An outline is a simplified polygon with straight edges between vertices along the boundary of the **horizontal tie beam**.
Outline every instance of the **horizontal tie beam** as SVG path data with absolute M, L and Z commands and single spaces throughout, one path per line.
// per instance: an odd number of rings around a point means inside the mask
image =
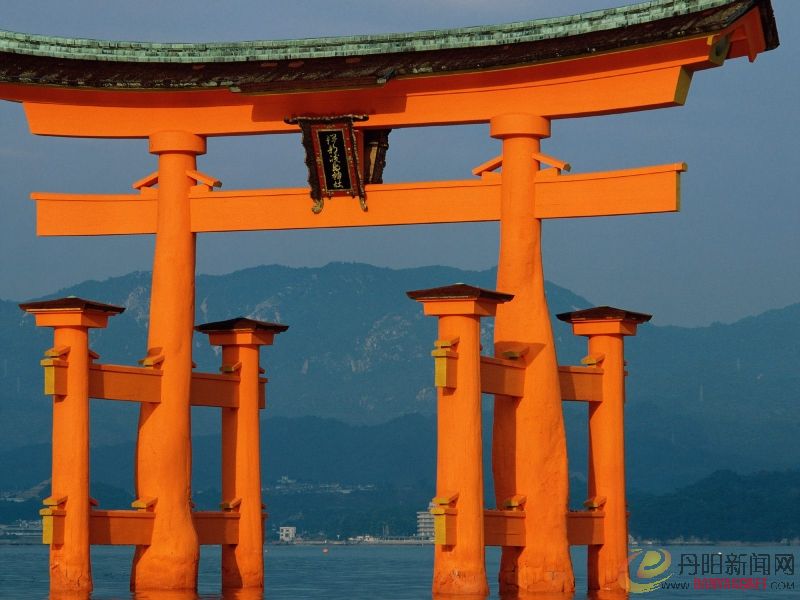
M 563 400 L 568 401 L 598 402 L 602 402 L 602 385 L 603 369 L 598 367 L 559 366 L 558 369 L 561 394 Z
M 525 526 L 526 510 L 507 510 L 487 509 L 483 511 L 484 523 L 484 545 L 489 546 L 522 547 L 526 546 Z M 604 523 L 605 513 L 599 509 L 590 511 L 571 511 L 566 514 L 568 543 L 573 546 L 578 545 L 595 545 L 604 543 Z M 435 533 L 434 543 L 440 545 L 457 545 L 457 509 L 437 507 L 433 509 Z
M 150 403 L 159 403 L 161 399 L 161 370 L 147 367 L 135 367 L 107 364 L 91 364 L 89 368 L 89 397 L 96 399 Z M 238 408 L 238 392 L 239 378 L 238 374 L 223 374 L 192 372 L 190 399 L 192 406 L 231 408 Z M 45 394 L 58 396 L 66 393 L 68 362 L 60 359 L 46 359 L 42 361 L 45 370 Z M 266 378 L 259 378 L 260 409 L 265 407 L 265 390 Z
M 366 212 L 361 210 L 357 201 L 346 197 L 336 197 L 326 201 L 324 210 L 318 214 L 312 213 L 313 201 L 307 188 L 219 191 L 210 191 L 201 186 L 195 186 L 190 194 L 192 231 L 197 233 L 236 231 L 308 229 L 496 221 L 500 220 L 500 192 L 502 175 L 476 180 L 382 184 L 365 186 L 370 209 Z M 680 163 L 638 169 L 574 175 L 559 175 L 555 169 L 537 172 L 535 217 L 541 219 L 671 212 L 679 210 L 679 175 L 687 167 Z M 40 236 L 151 234 L 156 233 L 157 197 L 153 189 L 147 193 L 119 195 L 35 193 L 31 197 L 37 202 L 37 232 Z
M 92 510 L 90 514 L 90 545 L 149 545 L 151 541 L 155 516 L 155 512 L 130 510 Z M 196 511 L 191 514 L 200 545 L 238 544 L 240 513 L 230 511 Z M 45 509 L 41 511 L 43 522 L 43 544 L 64 544 L 64 525 L 67 510 Z

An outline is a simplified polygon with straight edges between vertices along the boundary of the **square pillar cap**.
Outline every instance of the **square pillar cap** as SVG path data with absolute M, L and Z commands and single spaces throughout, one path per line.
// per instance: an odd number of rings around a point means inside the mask
M 581 322 L 624 321 L 639 324 L 649 321 L 652 317 L 652 315 L 630 311 L 613 307 L 605 306 L 601 306 L 575 311 L 562 313 L 555 315 L 559 320 L 573 324 Z
M 240 332 L 267 332 L 277 334 L 285 331 L 290 327 L 286 325 L 256 320 L 244 317 L 237 317 L 232 319 L 203 324 L 193 327 L 196 331 L 207 334 L 217 333 Z
M 480 300 L 487 301 L 499 304 L 507 302 L 513 299 L 514 295 L 492 290 L 489 290 L 462 283 L 456 283 L 451 285 L 420 290 L 411 291 L 405 292 L 410 299 L 420 302 L 443 300 Z
M 19 304 L 20 308 L 25 311 L 31 313 L 60 312 L 64 311 L 77 312 L 98 312 L 113 315 L 119 314 L 125 311 L 124 307 L 89 300 L 74 296 L 69 296 L 56 299 L 39 301 L 35 301 Z

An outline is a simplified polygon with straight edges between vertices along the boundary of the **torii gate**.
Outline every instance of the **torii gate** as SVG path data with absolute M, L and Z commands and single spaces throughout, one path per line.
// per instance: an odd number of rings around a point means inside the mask
M 228 528 L 223 512 L 200 521 L 190 508 L 190 403 L 235 407 L 246 376 L 258 387 L 256 348 L 270 342 L 281 326 L 256 322 L 209 324 L 212 343 L 246 346 L 247 360 L 226 349 L 223 375 L 193 373 L 191 351 L 194 311 L 195 235 L 206 232 L 500 221 L 500 245 L 497 288 L 504 294 L 468 291 L 470 310 L 497 312 L 494 353 L 498 361 L 517 359 L 523 373 L 514 394 L 497 383 L 493 439 L 493 467 L 497 507 L 526 505 L 523 546 L 504 539 L 500 579 L 504 593 L 573 590 L 566 511 L 568 479 L 561 382 L 584 390 L 582 377 L 559 374 L 544 291 L 540 239 L 543 219 L 678 211 L 680 164 L 567 176 L 568 164 L 541 153 L 540 140 L 549 136 L 551 120 L 675 106 L 684 104 L 693 74 L 740 56 L 754 57 L 778 44 L 770 0 L 663 0 L 575 17 L 414 34 L 232 44 L 153 44 L 91 41 L 0 33 L 0 98 L 23 103 L 31 132 L 37 135 L 148 139 L 159 169 L 134 183 L 134 195 L 34 193 L 39 236 L 156 234 L 148 350 L 140 368 L 81 363 L 90 382 L 79 389 L 58 378 L 64 357 L 83 347 L 87 328 L 101 326 L 118 308 L 78 299 L 55 305 L 27 305 L 41 324 L 56 327 L 56 342 L 49 355 L 50 393 L 140 401 L 135 516 L 107 515 L 105 543 L 137 544 L 131 583 L 135 590 L 195 588 L 199 543 L 240 544 L 243 533 Z M 208 136 L 293 133 L 347 115 L 349 119 L 340 133 L 353 195 L 362 201 L 337 197 L 322 207 L 324 197 L 337 196 L 331 170 L 306 136 L 312 188 L 215 191 L 221 182 L 197 170 L 196 157 L 205 153 Z M 390 128 L 488 123 L 492 137 L 502 140 L 502 154 L 473 170 L 474 180 L 382 184 L 380 174 Z M 52 589 L 91 589 L 87 533 L 81 552 L 68 556 L 55 542 L 51 548 Z M 483 595 L 487 591 L 480 547 L 477 560 L 435 576 L 434 592 Z M 626 551 L 595 541 L 590 576 L 591 589 L 620 589 Z M 622 339 L 645 315 L 605 312 L 592 318 L 623 324 L 575 329 Z M 264 584 L 260 557 L 243 571 L 236 555 L 224 586 L 258 588 Z M 77 504 L 82 519 L 89 505 L 57 490 L 55 478 L 48 516 L 69 523 Z M 624 496 L 607 499 L 606 509 L 623 519 L 605 522 L 605 539 L 626 540 Z M 227 509 L 245 511 L 245 499 L 230 497 Z M 137 519 L 148 521 L 148 534 L 127 525 Z M 68 346 L 59 345 L 59 327 L 67 329 Z M 444 515 L 456 498 L 440 499 Z M 436 550 L 449 553 L 456 539 Z M 215 521 L 212 532 L 200 522 Z M 571 315 L 576 324 L 587 315 Z

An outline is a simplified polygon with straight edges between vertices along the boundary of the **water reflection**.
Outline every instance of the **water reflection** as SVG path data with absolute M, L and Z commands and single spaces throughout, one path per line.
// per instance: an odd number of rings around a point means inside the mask
M 144 591 L 132 593 L 130 597 L 133 600 L 197 600 L 201 597 L 196 592 L 192 591 Z
M 589 600 L 626 600 L 629 598 L 629 594 L 627 592 L 619 590 L 620 591 L 592 591 L 587 593 L 586 598 Z
M 50 600 L 90 600 L 91 596 L 89 592 L 51 592 L 50 597 L 49 595 Z
M 529 593 L 519 592 L 512 593 L 500 594 L 500 600 L 572 600 L 576 597 L 574 592 L 531 592 Z

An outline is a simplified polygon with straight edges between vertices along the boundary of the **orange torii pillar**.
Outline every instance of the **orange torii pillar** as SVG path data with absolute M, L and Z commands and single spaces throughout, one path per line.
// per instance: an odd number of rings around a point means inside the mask
M 74 297 L 20 304 L 20 308 L 34 315 L 37 327 L 52 327 L 54 331 L 53 347 L 47 350 L 42 364 L 45 368 L 45 394 L 53 396 L 52 450 L 52 472 L 51 495 L 43 501 L 47 507 L 41 511 L 44 521 L 43 537 L 52 539 L 53 520 L 47 517 L 63 515 L 63 544 L 50 544 L 50 588 L 52 592 L 89 592 L 93 589 L 90 555 L 90 526 L 89 409 L 89 375 L 90 353 L 88 339 L 88 328 L 106 328 L 109 317 L 123 312 L 124 308 Z M 66 385 L 56 385 L 51 369 L 57 366 L 67 368 Z
M 424 314 L 438 316 L 438 337 L 434 351 L 437 392 L 437 478 L 434 514 L 436 533 L 434 557 L 433 594 L 484 596 L 489 594 L 485 566 L 481 409 L 480 348 L 480 318 L 494 315 L 498 305 L 511 299 L 510 295 L 461 284 L 408 292 L 407 296 L 424 304 Z M 455 370 L 448 370 L 441 359 L 458 358 Z
M 567 536 L 568 482 L 567 452 L 557 360 L 545 293 L 541 249 L 541 219 L 536 217 L 536 181 L 539 176 L 540 140 L 550 135 L 549 119 L 527 114 L 506 114 L 491 118 L 490 135 L 502 140 L 500 239 L 497 288 L 514 294 L 513 300 L 498 307 L 495 323 L 495 356 L 500 357 L 522 357 L 526 366 L 523 397 L 495 396 L 492 459 L 497 508 L 503 508 L 506 499 L 521 495 L 527 497 L 527 506 L 536 510 L 525 519 L 525 547 L 503 547 L 499 577 L 500 593 L 570 591 L 575 589 Z
M 137 546 L 131 576 L 131 589 L 136 590 L 196 589 L 199 544 L 191 513 L 191 447 L 190 402 L 195 285 L 195 234 L 191 231 L 189 193 L 195 181 L 191 176 L 196 166 L 196 156 L 206 152 L 205 139 L 185 131 L 165 131 L 150 135 L 150 151 L 159 157 L 159 171 L 149 178 L 148 183 L 158 182 L 156 237 L 153 268 L 148 341 L 148 355 L 143 365 L 160 365 L 162 373 L 160 404 L 141 404 L 136 454 L 136 497 L 156 499 L 153 531 L 150 546 Z
M 237 389 L 238 407 L 222 408 L 222 509 L 239 513 L 238 544 L 222 546 L 221 567 L 223 588 L 263 588 L 263 509 L 261 491 L 259 409 L 262 407 L 263 393 L 259 355 L 260 346 L 273 344 L 275 334 L 286 331 L 288 326 L 241 317 L 228 320 L 209 323 L 195 327 L 197 331 L 209 335 L 209 343 L 222 347 L 222 372 L 239 374 Z
M 604 543 L 588 546 L 588 590 L 625 590 L 627 582 L 628 556 L 628 541 L 625 466 L 624 421 L 625 383 L 624 336 L 636 335 L 637 325 L 650 320 L 650 315 L 605 306 L 556 315 L 559 319 L 572 324 L 574 335 L 588 336 L 588 355 L 583 362 L 602 367 L 602 401 L 589 404 L 588 508 L 602 508 L 604 512 Z

